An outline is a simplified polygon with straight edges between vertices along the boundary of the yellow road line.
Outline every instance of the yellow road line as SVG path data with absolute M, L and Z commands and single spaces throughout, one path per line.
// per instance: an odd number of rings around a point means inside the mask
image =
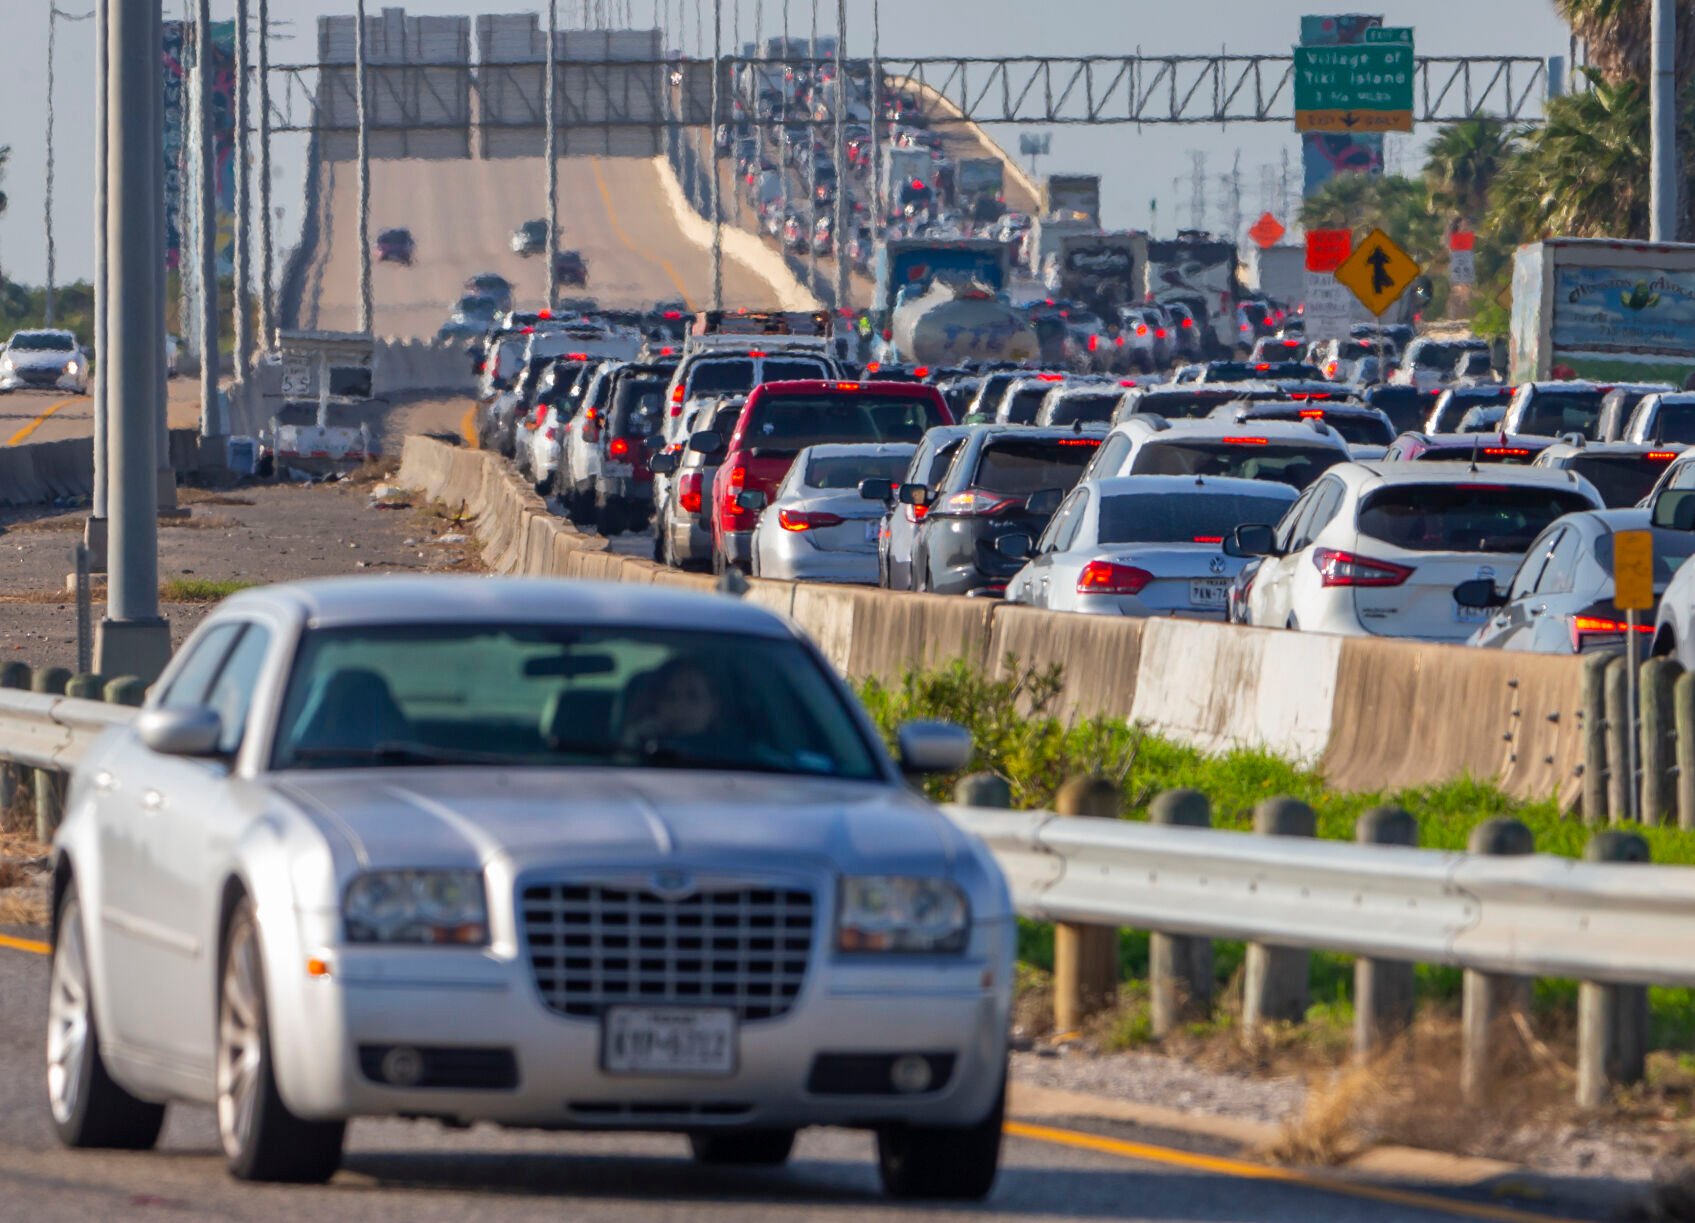
M 461 434 L 466 440 L 467 445 L 474 449 L 478 445 L 476 433 L 475 421 L 477 405 L 473 402 L 467 409 L 460 423 Z
M 1575 1223 L 1551 1216 L 1453 1199 L 1435 1194 L 1410 1191 L 1217 1156 L 1211 1156 L 1081 1132 L 1013 1121 L 1005 1122 L 1004 1131 L 1009 1136 L 1223 1176 L 1280 1183 L 1328 1193 L 1389 1203 L 1453 1216 L 1502 1223 Z
M 636 244 L 623 228 L 617 217 L 610 191 L 600 167 L 600 158 L 590 158 L 590 166 L 603 202 L 609 223 L 619 241 L 630 251 L 657 264 L 667 275 L 691 312 L 696 308 L 683 282 L 669 261 L 646 250 Z
M 23 939 L 0 934 L 0 948 L 7 948 L 44 956 L 50 954 L 51 950 L 49 944 L 35 940 Z
M 73 403 L 86 402 L 89 396 L 74 396 L 53 403 L 30 422 L 21 428 L 9 438 L 6 444 L 10 446 L 21 444 L 26 440 L 49 418 L 61 409 Z

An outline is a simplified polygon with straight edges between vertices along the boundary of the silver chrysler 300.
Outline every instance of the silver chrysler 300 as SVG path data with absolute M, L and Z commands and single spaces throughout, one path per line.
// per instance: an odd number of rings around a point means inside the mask
M 70 1146 L 151 1147 L 169 1101 L 213 1103 L 230 1169 L 243 1179 L 324 1180 L 337 1169 L 347 1118 L 398 1114 L 530 1126 L 686 1132 L 703 1163 L 780 1164 L 800 1126 L 851 1125 L 876 1131 L 884 1187 L 896 1196 L 983 1196 L 995 1177 L 1004 1092 L 1014 933 L 1008 890 L 987 851 L 904 785 L 903 774 L 963 768 L 971 746 L 960 729 L 936 723 L 907 726 L 892 762 L 863 711 L 810 643 L 781 618 L 731 599 L 629 586 L 452 578 L 321 581 L 245 592 L 222 604 L 180 651 L 132 727 L 110 733 L 78 767 L 57 848 L 48 1055 L 50 1105 Z

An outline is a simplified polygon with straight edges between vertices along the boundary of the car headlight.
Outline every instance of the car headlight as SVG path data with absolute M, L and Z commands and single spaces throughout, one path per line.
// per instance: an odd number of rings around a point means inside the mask
M 386 943 L 479 946 L 488 942 L 487 907 L 481 873 L 467 870 L 399 870 L 370 872 L 358 876 L 348 885 L 343 902 L 343 914 L 347 940 L 351 943 Z
M 74 358 L 67 361 L 63 368 L 62 372 L 67 375 L 74 375 L 78 370 L 78 363 Z
M 841 883 L 837 935 L 838 950 L 850 952 L 958 953 L 966 948 L 970 918 L 969 902 L 960 888 L 946 879 L 927 877 L 885 876 L 844 877 Z

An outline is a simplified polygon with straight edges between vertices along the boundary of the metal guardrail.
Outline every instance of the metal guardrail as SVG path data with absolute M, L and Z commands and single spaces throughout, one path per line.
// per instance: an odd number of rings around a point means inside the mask
M 0 761 L 39 769 L 70 771 L 104 731 L 131 722 L 138 710 L 91 700 L 0 689 Z

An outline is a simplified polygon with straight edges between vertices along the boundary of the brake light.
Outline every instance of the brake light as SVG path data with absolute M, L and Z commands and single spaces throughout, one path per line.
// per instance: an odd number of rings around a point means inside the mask
M 1193 326 L 1193 319 L 1185 318 L 1180 321 L 1180 326 L 1183 328 L 1189 328 Z
M 537 317 L 541 320 L 552 320 L 552 311 L 544 309 L 544 310 L 539 311 Z
M 839 382 L 835 384 L 835 389 L 839 391 L 854 392 L 861 390 L 861 385 L 856 382 Z
M 630 446 L 627 439 L 620 437 L 612 439 L 608 446 L 609 456 L 613 458 L 622 458 L 628 455 L 630 451 Z
M 1581 652 L 1584 638 L 1588 636 L 1623 636 L 1630 626 L 1625 622 L 1591 616 L 1575 615 L 1570 618 L 1571 643 L 1574 652 Z M 1640 634 L 1651 634 L 1654 630 L 1654 625 L 1635 625 L 1636 631 Z
M 520 335 L 530 335 L 534 333 L 535 328 L 532 326 L 526 326 L 521 329 Z
M 685 396 L 685 387 L 681 384 L 679 384 L 672 389 L 671 398 L 673 404 L 680 405 L 684 402 Z
M 679 483 L 679 505 L 686 513 L 698 513 L 702 507 L 702 473 L 696 470 L 682 474 Z
M 476 363 L 476 372 L 479 374 L 486 372 L 487 364 L 485 361 L 480 361 Z
M 1207 544 L 1222 545 L 1224 538 L 1223 536 L 1194 536 L 1193 542 L 1201 544 Z
M 731 469 L 729 480 L 729 490 L 732 495 L 740 493 L 744 488 L 746 477 L 746 468 L 742 466 L 737 466 Z
M 1050 382 L 1064 381 L 1065 375 L 1057 373 L 1042 373 L 1035 376 L 1038 380 Z
M 751 350 L 746 354 L 751 358 L 763 358 L 767 356 L 767 352 L 760 350 Z
M 1257 363 L 1254 368 L 1257 371 L 1263 372 L 1268 370 L 1272 367 L 1267 363 Z
M 965 516 L 989 516 L 1013 508 L 1019 500 L 988 492 L 969 490 L 951 495 L 934 508 L 939 515 Z
M 927 366 L 918 366 L 913 371 L 914 376 L 920 378 L 924 378 L 929 376 L 930 371 Z
M 780 509 L 778 516 L 779 525 L 786 531 L 798 532 L 841 525 L 846 520 L 837 514 L 825 512 L 803 512 Z
M 1679 452 L 1669 451 L 1657 451 L 1655 452 L 1649 452 L 1644 456 L 1646 460 L 1653 462 L 1669 462 L 1676 458 Z
M 1138 324 L 1136 331 L 1137 335 L 1146 335 L 1148 330 L 1146 324 Z
M 1529 457 L 1533 452 L 1527 448 L 1501 447 L 1487 447 L 1482 450 L 1483 455 L 1493 457 Z
M 1262 437 L 1226 437 L 1222 439 L 1224 444 L 1231 445 L 1269 445 L 1269 439 Z
M 1289 398 L 1296 401 L 1329 400 L 1332 397 L 1330 393 L 1310 392 L 1291 392 Z
M 1099 439 L 1091 438 L 1063 438 L 1057 440 L 1057 444 L 1063 447 L 1074 447 L 1097 448 L 1100 443 Z
M 1087 351 L 1094 352 L 1098 349 L 1099 339 L 1099 335 L 1092 334 L 1088 337 L 1087 346 Z
M 1124 336 L 1120 335 L 1113 338 L 1116 347 L 1122 347 L 1125 343 Z
M 679 320 L 683 317 L 682 312 L 674 310 L 668 310 L 663 313 L 663 318 L 668 321 L 674 321 Z
M 1155 334 L 1156 338 L 1167 338 L 1167 331 L 1164 327 L 1155 329 Z
M 1137 595 L 1153 580 L 1154 575 L 1140 568 L 1106 561 L 1095 560 L 1088 563 L 1080 573 L 1076 586 L 1077 594 L 1124 595 Z
M 865 365 L 864 370 L 867 374 L 878 372 L 881 367 L 880 363 L 876 361 L 872 361 Z
M 1318 548 L 1313 553 L 1314 564 L 1320 572 L 1322 587 L 1390 587 L 1402 585 L 1414 572 L 1413 568 L 1373 559 L 1334 549 Z

